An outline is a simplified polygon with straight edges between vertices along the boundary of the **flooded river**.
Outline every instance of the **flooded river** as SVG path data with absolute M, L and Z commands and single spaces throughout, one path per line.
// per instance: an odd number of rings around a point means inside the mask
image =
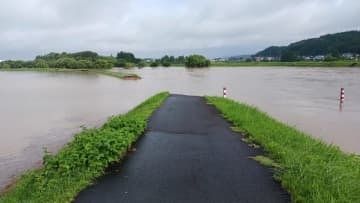
M 0 72 L 0 188 L 10 181 L 10 177 L 36 165 L 41 160 L 43 147 L 55 150 L 71 139 L 72 135 L 80 130 L 80 126 L 99 126 L 110 116 L 128 111 L 148 97 L 160 91 L 169 91 L 173 93 L 192 95 L 222 95 L 222 88 L 227 86 L 229 98 L 255 105 L 272 116 L 288 124 L 304 131 L 327 142 L 339 146 L 346 152 L 360 153 L 360 68 L 286 68 L 252 67 L 250 68 L 222 68 L 200 69 L 170 68 L 149 68 L 128 70 L 114 69 L 116 71 L 137 73 L 144 79 L 136 81 L 126 81 L 115 78 L 90 74 L 18 72 Z M 339 96 L 341 87 L 345 87 L 345 102 L 341 111 L 339 107 Z

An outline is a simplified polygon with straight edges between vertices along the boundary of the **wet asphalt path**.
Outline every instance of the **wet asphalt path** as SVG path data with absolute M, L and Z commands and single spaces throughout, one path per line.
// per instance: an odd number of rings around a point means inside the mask
M 215 108 L 206 104 L 204 98 L 198 97 L 175 95 L 171 95 L 154 114 L 149 123 L 148 130 L 135 146 L 137 150 L 133 153 L 111 173 L 101 178 L 93 185 L 81 192 L 74 202 L 98 202 L 154 202 L 158 203 L 163 202 L 217 202 L 252 202 L 271 203 L 290 202 L 290 198 L 277 182 L 273 180 L 271 170 L 264 167 L 248 157 L 261 153 L 241 142 L 241 136 L 231 131 L 230 126 L 219 114 Z

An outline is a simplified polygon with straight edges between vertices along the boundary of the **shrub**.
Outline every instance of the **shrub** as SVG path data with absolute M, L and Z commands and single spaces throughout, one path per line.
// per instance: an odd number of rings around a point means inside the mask
M 186 67 L 208 67 L 210 64 L 210 60 L 209 60 L 205 57 L 201 55 L 189 55 L 191 56 L 187 57 L 185 63 Z

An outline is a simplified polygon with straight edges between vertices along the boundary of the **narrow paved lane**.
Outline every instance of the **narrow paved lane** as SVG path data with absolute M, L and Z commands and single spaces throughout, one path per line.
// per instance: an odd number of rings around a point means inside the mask
M 215 108 L 206 104 L 203 98 L 199 97 L 176 95 L 171 95 L 151 118 L 147 132 L 136 145 L 137 151 L 132 154 L 120 165 L 113 171 L 116 171 L 101 178 L 93 185 L 80 193 L 75 202 L 157 202 L 217 202 L 277 202 L 289 202 L 290 198 L 280 185 L 273 180 L 271 170 L 262 166 L 248 157 L 253 156 L 260 153 L 240 141 L 240 135 L 231 131 L 230 126 L 219 114 Z

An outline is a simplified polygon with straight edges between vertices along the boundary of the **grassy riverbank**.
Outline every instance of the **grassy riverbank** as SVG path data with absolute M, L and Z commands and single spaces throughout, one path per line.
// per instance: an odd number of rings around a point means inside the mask
M 0 198 L 0 202 L 4 203 L 23 202 L 70 202 L 79 192 L 90 184 L 97 177 L 101 176 L 109 165 L 122 159 L 127 152 L 131 147 L 132 143 L 145 131 L 148 119 L 151 115 L 153 111 L 157 109 L 169 94 L 165 92 L 156 95 L 150 98 L 126 114 L 109 118 L 109 119 L 101 128 L 95 129 L 84 129 L 84 131 L 74 136 L 74 139 L 55 155 L 46 153 L 43 161 L 45 165 L 41 169 L 28 172 Z
M 360 202 L 360 157 L 356 155 L 349 155 L 344 153 L 337 147 L 328 145 L 305 134 L 295 129 L 277 121 L 255 108 L 244 104 L 240 104 L 234 101 L 217 97 L 206 97 L 207 101 L 217 107 L 226 119 L 233 123 L 235 130 L 245 133 L 247 137 L 242 139 L 253 146 L 259 145 L 264 148 L 268 155 L 269 159 L 265 157 L 256 157 L 257 160 L 267 165 L 273 166 L 275 171 L 275 178 L 281 182 L 283 186 L 290 192 L 293 202 L 312 202 L 316 203 L 323 202 Z
M 121 79 L 141 79 L 141 77 L 135 74 L 125 74 L 117 72 L 114 72 L 107 69 L 68 69 L 48 68 L 14 68 L 16 69 L 10 68 L 12 69 L 0 69 L 0 71 L 25 71 L 44 72 L 55 72 L 68 73 L 66 72 L 73 73 L 81 73 L 98 74 L 105 75 L 118 78 Z
M 324 61 L 306 61 L 286 62 L 275 61 L 273 62 L 212 62 L 211 65 L 213 67 L 251 67 L 260 66 L 264 67 L 271 66 L 281 66 L 300 67 L 360 67 L 360 62 L 350 61 L 332 61 L 328 62 Z

